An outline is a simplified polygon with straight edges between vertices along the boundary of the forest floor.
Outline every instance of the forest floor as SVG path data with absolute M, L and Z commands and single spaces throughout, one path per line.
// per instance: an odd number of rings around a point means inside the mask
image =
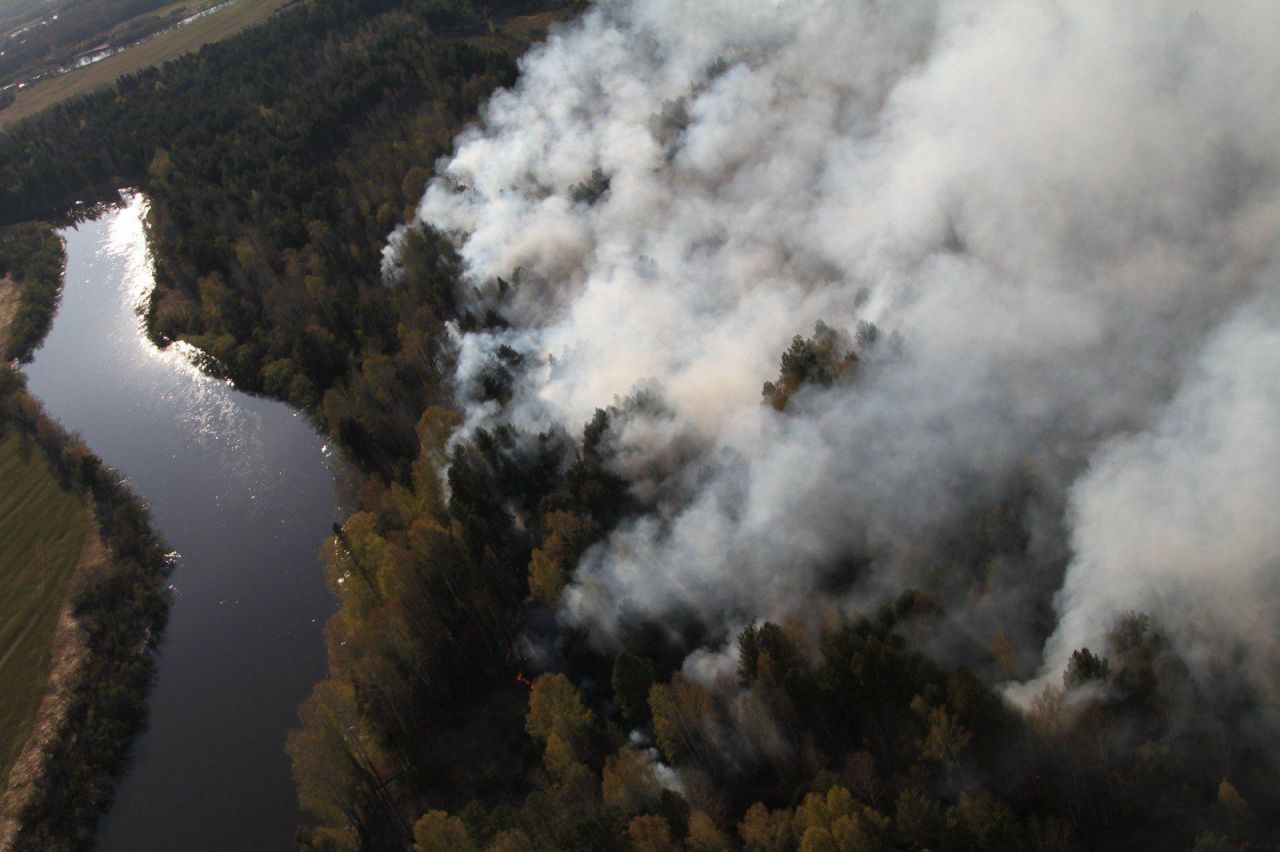
M 160 33 L 142 42 L 94 63 L 57 76 L 41 80 L 19 91 L 14 102 L 0 111 L 0 130 L 63 100 L 89 92 L 112 83 L 120 77 L 147 67 L 169 61 L 209 43 L 223 39 L 256 24 L 299 0 L 232 0 L 221 8 L 175 29 Z

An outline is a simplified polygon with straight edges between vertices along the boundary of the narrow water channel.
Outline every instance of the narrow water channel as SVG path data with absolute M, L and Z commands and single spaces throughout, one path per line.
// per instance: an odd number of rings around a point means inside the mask
M 301 700 L 324 673 L 323 622 L 334 607 L 317 560 L 318 545 L 340 513 L 330 450 L 305 418 L 281 403 L 252 397 L 199 373 L 175 347 L 158 351 L 143 334 L 135 307 L 147 297 L 153 281 L 143 231 L 145 200 L 135 195 L 127 205 L 65 231 L 68 261 L 63 300 L 48 338 L 26 370 L 30 388 L 51 415 L 79 434 L 100 458 L 120 471 L 150 506 L 155 526 L 180 557 L 171 580 L 175 590 L 170 622 L 160 650 L 158 680 L 151 695 L 149 727 L 135 746 L 131 766 L 118 788 L 115 805 L 99 829 L 98 849 L 122 851 L 288 849 L 300 815 L 283 746 Z

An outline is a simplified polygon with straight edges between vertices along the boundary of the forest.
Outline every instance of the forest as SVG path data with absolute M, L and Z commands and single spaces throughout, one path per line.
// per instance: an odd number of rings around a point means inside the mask
M 960 600 L 983 584 L 983 565 L 1027 546 L 1015 505 L 996 503 L 973 522 L 974 537 L 934 589 L 903 591 L 893 603 L 848 621 L 761 623 L 739 634 L 737 669 L 710 688 L 679 669 L 683 649 L 698 639 L 677 624 L 630 624 L 615 655 L 603 654 L 581 633 L 556 625 L 553 606 L 580 555 L 640 506 L 629 483 L 610 470 L 605 453 L 623 422 L 655 401 L 638 397 L 597 413 L 579 436 L 482 431 L 448 449 L 456 414 L 428 408 L 418 426 L 421 448 L 409 482 L 365 489 L 361 506 L 327 546 L 328 577 L 343 606 L 327 627 L 332 678 L 317 686 L 289 743 L 303 804 L 326 821 L 326 827 L 299 833 L 302 848 L 756 850 L 1188 848 L 1200 851 L 1233 849 L 1274 836 L 1276 804 L 1261 739 L 1230 727 L 1232 711 L 1199 691 L 1155 620 L 1137 612 L 1116 621 L 1103 648 L 1082 648 L 1024 716 L 969 668 L 937 664 L 920 647 L 949 619 L 945 600 Z M 822 325 L 813 337 L 796 336 L 760 404 L 781 408 L 808 387 L 855 381 L 863 360 Z M 501 358 L 489 387 L 501 397 Z M 981 651 L 994 666 L 1001 650 Z M 532 658 L 531 635 L 544 647 Z

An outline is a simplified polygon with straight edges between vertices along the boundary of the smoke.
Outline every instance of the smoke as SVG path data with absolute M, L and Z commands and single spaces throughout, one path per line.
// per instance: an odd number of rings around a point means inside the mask
M 1058 599 L 1063 618 L 1047 647 L 1047 661 L 1061 663 L 1081 641 L 1105 631 L 1115 616 L 1131 608 L 1160 613 L 1175 630 L 1183 653 L 1202 669 L 1239 660 L 1258 684 L 1275 692 L 1280 656 L 1273 627 L 1280 612 L 1280 528 L 1273 519 L 1280 492 L 1275 473 L 1280 470 L 1280 315 L 1273 292 L 1237 310 L 1207 341 L 1190 376 L 1150 429 L 1110 440 L 1094 454 L 1089 470 L 1072 488 L 1074 562 Z
M 496 95 L 427 189 L 418 216 L 456 238 L 478 301 L 499 311 L 510 327 L 459 335 L 458 385 L 465 390 L 502 345 L 525 355 L 509 404 L 470 404 L 470 425 L 501 417 L 532 429 L 585 423 L 595 408 L 641 391 L 662 405 L 637 407 L 615 423 L 616 465 L 640 483 L 649 509 L 585 554 L 563 600 L 562 616 L 607 642 L 629 623 L 693 617 L 722 639 L 743 623 L 792 615 L 813 621 L 875 604 L 912 585 L 943 596 L 955 634 L 978 646 L 1009 638 L 1023 654 L 1016 677 L 1055 676 L 1073 648 L 1099 643 L 1113 615 L 1136 608 L 1156 616 L 1193 661 L 1231 650 L 1257 684 L 1272 689 L 1279 657 L 1273 636 L 1280 529 L 1269 517 L 1280 495 L 1280 340 L 1273 261 L 1280 231 L 1280 5 L 1106 2 L 913 4 L 747 0 L 605 0 L 524 59 L 519 84 Z M 760 400 L 794 334 L 810 334 L 818 321 L 848 332 L 868 320 L 901 344 L 869 351 L 854 382 L 803 390 L 782 413 Z M 984 529 L 981 559 L 964 547 Z

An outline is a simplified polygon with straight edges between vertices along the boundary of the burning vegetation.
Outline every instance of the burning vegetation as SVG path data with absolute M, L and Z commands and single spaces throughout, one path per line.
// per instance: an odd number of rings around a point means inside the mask
M 416 276 L 423 244 L 438 246 L 453 277 L 444 404 L 421 415 L 416 458 L 395 482 L 370 484 L 328 562 L 343 607 L 328 626 L 332 679 L 317 689 L 290 744 L 304 804 L 326 821 L 302 840 L 315 848 L 522 849 L 1225 849 L 1280 841 L 1274 624 L 1280 538 L 1266 510 L 1280 498 L 1280 318 L 1273 247 L 1280 244 L 1280 160 L 1275 151 L 1275 17 L 1256 7 L 1105 5 L 756 3 L 602 2 L 525 59 L 518 84 L 497 94 L 429 184 L 414 224 L 393 234 L 383 265 L 388 288 Z

